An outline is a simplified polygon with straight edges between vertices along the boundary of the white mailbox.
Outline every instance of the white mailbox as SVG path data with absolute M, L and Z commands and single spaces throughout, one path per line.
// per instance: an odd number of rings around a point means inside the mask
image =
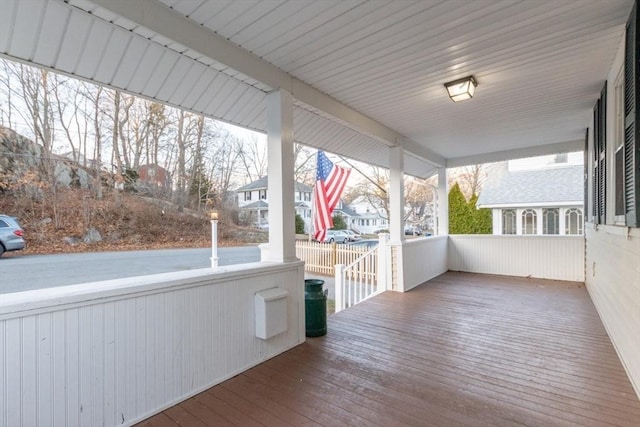
M 280 288 L 272 288 L 266 290 L 260 291 L 255 294 L 255 309 L 256 331 L 256 337 L 263 339 L 267 339 L 286 331 L 288 315 L 287 310 L 287 298 L 288 294 L 287 290 Z

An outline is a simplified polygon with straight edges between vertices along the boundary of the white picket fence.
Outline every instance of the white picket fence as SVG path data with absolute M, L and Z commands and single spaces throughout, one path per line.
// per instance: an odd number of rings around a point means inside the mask
M 296 243 L 296 256 L 305 262 L 305 271 L 309 273 L 315 273 L 323 275 L 332 276 L 336 273 L 334 266 L 337 264 L 349 265 L 371 250 L 369 248 L 331 243 L 323 243 L 298 240 Z

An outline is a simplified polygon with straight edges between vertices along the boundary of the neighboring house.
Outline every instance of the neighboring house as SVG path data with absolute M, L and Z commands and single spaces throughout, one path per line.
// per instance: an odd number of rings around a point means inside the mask
M 267 228 L 269 219 L 268 188 L 268 181 L 267 177 L 263 177 L 237 189 L 236 192 L 238 206 L 241 212 L 241 217 L 253 225 L 260 228 Z M 303 219 L 305 223 L 305 231 L 309 232 L 311 228 L 311 207 L 312 187 L 299 182 L 295 182 L 295 210 Z
M 490 172 L 478 200 L 477 207 L 492 209 L 493 223 L 493 234 L 532 235 L 570 235 L 583 234 L 584 228 L 583 200 L 584 194 L 584 169 L 582 165 L 571 165 L 564 156 L 559 163 L 552 163 L 533 169 L 513 169 L 505 163 L 500 163 Z
M 171 179 L 169 172 L 164 168 L 155 164 L 147 164 L 139 167 L 138 172 L 139 180 L 149 185 L 155 186 L 164 190 L 170 190 L 172 186 Z
M 388 230 L 389 224 L 388 220 L 384 211 L 375 207 L 365 196 L 358 196 L 349 206 L 350 210 L 355 214 L 351 219 L 351 223 L 349 223 L 349 227 L 358 232 L 364 234 L 372 234 L 381 230 Z
M 269 219 L 268 188 L 268 178 L 263 177 L 236 190 L 237 204 L 240 210 L 241 218 L 253 225 L 260 228 L 267 228 Z M 334 211 L 334 215 L 338 215 L 344 218 L 348 228 L 360 233 L 370 234 L 376 231 L 388 228 L 388 221 L 380 216 L 372 205 L 363 198 L 355 208 L 340 200 Z M 312 198 L 313 188 L 297 181 L 295 187 L 295 212 L 302 217 L 305 223 L 305 232 L 312 232 Z M 363 211 L 361 215 L 357 210 Z
M 341 199 L 334 210 L 334 216 L 340 216 L 344 218 L 347 228 L 359 233 L 363 233 L 358 225 L 360 216 L 353 208 L 346 204 Z

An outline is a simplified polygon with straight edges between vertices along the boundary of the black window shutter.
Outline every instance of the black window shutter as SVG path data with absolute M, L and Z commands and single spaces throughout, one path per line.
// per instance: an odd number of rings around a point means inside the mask
M 607 100 L 607 83 L 606 81 L 601 92 L 600 102 L 599 117 L 600 122 L 598 140 L 599 164 L 598 179 L 599 193 L 598 208 L 599 224 L 606 224 L 606 208 L 607 204 L 606 189 L 606 134 Z
M 593 137 L 594 155 L 593 186 L 593 211 L 594 223 L 603 225 L 606 221 L 605 215 L 606 205 L 606 85 L 606 81 L 602 90 L 600 99 L 595 103 L 593 115 L 594 133 Z
M 599 170 L 599 165 L 598 161 L 599 157 L 598 144 L 598 132 L 600 124 L 599 115 L 600 101 L 598 100 L 595 105 L 593 111 L 593 159 L 592 182 L 592 205 L 591 212 L 594 224 L 599 223 L 599 212 L 598 208 L 599 194 L 598 174 Z
M 638 46 L 638 10 L 636 2 L 627 23 L 625 39 L 625 131 L 624 154 L 624 166 L 625 222 L 628 227 L 640 227 L 640 142 L 639 131 L 637 126 L 639 109 L 637 104 L 640 97 L 638 93 L 640 86 L 637 81 L 640 76 L 640 70 Z
M 584 179 L 583 177 L 584 185 L 584 206 L 585 218 L 590 218 L 589 214 L 588 195 L 588 184 L 589 168 L 588 170 L 589 164 L 588 160 L 589 146 L 589 128 L 587 128 L 585 132 L 584 157 L 583 168 L 584 166 Z

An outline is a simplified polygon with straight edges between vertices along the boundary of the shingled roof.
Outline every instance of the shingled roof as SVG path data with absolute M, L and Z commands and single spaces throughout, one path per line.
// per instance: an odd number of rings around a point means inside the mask
M 583 178 L 584 171 L 583 166 L 565 166 L 530 170 L 519 170 L 513 171 L 497 168 L 490 171 L 477 203 L 478 207 L 510 206 L 517 205 L 547 205 L 575 203 L 582 204 L 584 195 Z
M 237 189 L 236 192 L 252 191 L 253 190 L 267 189 L 268 185 L 268 177 L 266 176 L 247 184 Z M 304 183 L 299 182 L 295 182 L 295 191 L 300 192 L 312 192 L 312 188 Z

